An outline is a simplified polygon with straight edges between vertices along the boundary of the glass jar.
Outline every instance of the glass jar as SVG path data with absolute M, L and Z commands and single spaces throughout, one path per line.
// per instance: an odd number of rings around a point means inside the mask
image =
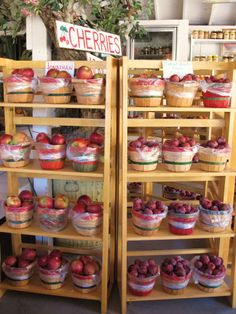
M 212 39 L 216 39 L 217 37 L 217 32 L 216 31 L 212 31 L 210 37 Z
M 198 30 L 193 30 L 192 33 L 192 38 L 194 39 L 198 39 Z
M 218 31 L 217 34 L 217 39 L 223 39 L 223 32 L 222 31 Z
M 204 39 L 208 39 L 209 37 L 209 31 L 204 31 Z
M 193 59 L 193 61 L 200 61 L 200 56 L 194 56 Z
M 206 61 L 206 56 L 200 56 L 200 60 L 198 61 Z
M 229 34 L 229 38 L 230 40 L 234 40 L 235 38 L 235 30 L 230 30 Z
M 234 62 L 234 57 L 235 56 L 232 55 L 228 56 L 228 62 Z
M 198 35 L 199 40 L 200 39 L 204 39 L 204 31 L 203 30 L 199 30 Z
M 225 40 L 229 39 L 230 35 L 229 31 L 227 30 L 225 30 L 223 34 L 224 34 L 224 39 L 227 39 Z
M 206 62 L 207 61 L 211 61 L 209 62 L 213 61 L 212 58 L 212 56 L 207 56 Z
M 223 62 L 228 62 L 228 56 L 223 56 L 222 59 Z
M 213 57 L 212 55 L 212 61 L 217 62 L 219 61 L 219 56 L 218 55 L 214 55 Z

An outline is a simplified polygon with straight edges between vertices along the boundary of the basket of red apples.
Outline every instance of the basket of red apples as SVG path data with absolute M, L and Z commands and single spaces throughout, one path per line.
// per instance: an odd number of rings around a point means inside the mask
M 179 199 L 182 200 L 199 200 L 202 196 L 201 194 L 190 191 L 184 190 L 180 190 L 180 192 Z
M 4 204 L 6 219 L 8 225 L 13 228 L 20 229 L 28 227 L 32 223 L 33 219 L 34 203 L 34 198 L 32 192 L 27 190 L 22 190 L 18 196 L 8 196 Z
M 53 134 L 51 138 L 45 133 L 42 132 L 37 134 L 35 146 L 38 154 L 40 166 L 42 169 L 49 170 L 57 170 L 63 168 L 65 164 L 66 150 L 66 145 L 64 136 L 61 134 Z
M 77 138 L 72 140 L 68 143 L 67 148 L 66 155 L 70 161 L 71 159 L 74 170 L 81 172 L 89 172 L 96 171 L 98 166 L 99 153 L 99 149 L 97 145 L 98 144 L 92 144 L 88 139 L 84 138 Z
M 103 209 L 101 205 L 92 201 L 92 199 L 87 195 L 83 195 L 78 198 L 77 202 L 74 206 L 71 211 L 71 218 L 72 224 L 77 232 L 82 235 L 87 236 L 92 236 L 100 233 L 102 229 L 103 213 Z
M 224 137 L 219 137 L 214 140 L 215 139 L 213 139 L 201 144 L 199 148 L 199 159 L 200 169 L 205 171 L 214 172 L 219 172 L 224 170 L 226 166 L 228 160 L 230 156 L 230 152 L 231 150 Z
M 24 248 L 20 256 L 14 257 L 16 256 L 8 256 L 5 260 L 2 265 L 2 269 L 9 283 L 14 286 L 24 286 L 28 284 L 33 275 L 35 266 L 36 266 L 36 252 L 34 249 L 26 248 Z
M 71 75 L 66 71 L 60 71 L 56 68 L 52 68 L 47 71 L 46 76 L 40 78 L 40 85 L 39 87 L 43 94 L 45 103 L 60 104 L 65 104 L 70 102 L 72 89 L 71 79 Z
M 76 70 L 76 78 L 73 78 L 72 80 L 75 90 L 77 101 L 78 104 L 91 105 L 99 105 L 104 103 L 105 97 L 105 75 L 100 73 L 98 73 L 94 74 L 90 67 L 86 66 L 82 66 Z
M 145 236 L 156 234 L 159 229 L 161 223 L 164 218 L 166 217 L 167 213 L 167 206 L 166 206 L 160 201 L 156 200 L 152 200 L 148 201 L 145 203 L 142 199 L 138 198 L 136 198 L 133 202 L 132 216 L 132 220 L 134 231 L 138 234 Z
M 162 101 L 164 88 L 165 86 L 165 81 L 162 79 L 157 77 L 157 75 L 153 73 L 154 74 L 142 73 L 144 74 L 136 75 L 128 80 L 129 87 L 130 91 L 130 97 L 132 97 L 134 101 L 134 105 L 137 106 L 147 107 L 160 106 Z
M 200 202 L 199 209 L 200 210 L 199 215 L 199 225 L 202 229 L 207 231 L 210 232 L 222 232 L 226 230 L 230 226 L 232 217 L 232 207 L 228 204 L 226 204 L 218 200 L 212 200 L 212 201 L 206 198 L 201 198 L 199 202 Z
M 225 78 L 222 78 L 218 79 L 213 76 L 209 76 L 211 77 L 206 77 L 204 81 L 201 82 L 202 96 L 203 103 L 205 107 L 218 108 L 225 108 L 230 107 L 230 103 L 232 87 L 232 84 L 229 79 Z
M 48 196 L 42 196 L 38 198 L 37 209 L 37 213 L 38 217 L 39 225 L 43 230 L 57 232 L 62 230 L 66 227 L 68 214 L 69 201 L 68 197 L 62 194 L 57 194 L 54 199 Z
M 164 143 L 162 148 L 163 154 L 164 163 L 167 170 L 177 172 L 182 172 L 189 171 L 191 167 L 193 158 L 197 151 L 197 148 L 196 141 L 186 136 L 180 136 L 180 137 L 170 140 L 166 140 Z
M 30 161 L 30 154 L 32 146 L 32 142 L 30 138 L 23 132 L 18 132 L 13 135 L 13 136 L 9 134 L 4 134 L 0 136 L 0 158 L 2 161 L 4 166 L 7 167 L 16 168 L 26 166 Z
M 139 296 L 145 296 L 149 294 L 153 289 L 155 285 L 158 274 L 159 276 L 158 267 L 154 259 L 150 258 L 150 259 L 144 261 L 138 260 L 140 259 L 135 260 L 135 262 L 128 267 L 127 279 L 127 283 L 131 293 L 134 295 Z
M 95 257 L 83 255 L 76 259 L 71 262 L 71 266 L 70 267 L 72 280 L 75 291 L 76 290 L 83 293 L 88 293 L 97 289 L 101 281 L 101 265 L 99 261 L 94 258 Z
M 62 252 L 59 250 L 55 249 L 48 255 L 44 255 L 40 256 L 38 260 L 39 272 L 39 277 L 42 285 L 46 288 L 50 290 L 53 290 L 58 289 L 62 287 L 65 281 L 69 268 L 69 261 L 67 258 L 63 257 Z
M 174 257 L 170 258 L 165 258 L 161 265 L 160 270 L 161 283 L 164 291 L 170 294 L 173 294 L 178 295 L 183 293 L 189 282 L 192 274 L 192 272 L 189 261 L 179 256 Z
M 90 134 L 89 139 L 90 144 L 94 145 L 93 146 L 93 147 L 97 147 L 99 156 L 99 161 L 102 163 L 104 163 L 104 135 L 98 132 L 99 131 L 95 131 Z
M 180 190 L 172 187 L 170 186 L 166 186 L 166 184 L 163 188 L 163 197 L 167 199 L 174 200 L 180 199 L 179 198 Z
M 34 94 L 35 90 L 37 86 L 37 80 L 34 76 L 34 71 L 30 68 L 23 68 L 21 69 L 16 69 L 12 71 L 11 75 L 5 78 L 4 81 L 6 90 L 7 100 L 8 102 L 19 103 L 28 103 L 33 102 Z
M 168 209 L 168 219 L 169 229 L 171 233 L 179 235 L 187 235 L 192 234 L 193 230 L 194 227 L 198 218 L 199 213 L 199 209 L 188 204 L 179 202 L 173 202 L 169 204 Z
M 166 85 L 165 92 L 167 105 L 173 107 L 191 107 L 195 96 L 198 89 L 199 83 L 197 82 L 197 78 L 194 74 L 189 74 L 185 75 L 182 79 L 176 74 L 174 74 L 166 81 Z
M 140 171 L 151 171 L 156 169 L 158 161 L 158 158 L 160 154 L 160 148 L 158 142 L 154 140 L 147 140 L 143 137 L 140 137 L 135 140 L 128 143 L 128 155 L 130 164 L 132 169 Z
M 220 257 L 212 255 L 208 255 L 207 254 L 203 255 L 194 257 L 191 263 L 193 267 L 193 280 L 195 284 L 197 284 L 198 288 L 206 292 L 213 292 L 223 284 L 225 276 L 226 276 L 226 269 L 223 263 L 223 259 Z

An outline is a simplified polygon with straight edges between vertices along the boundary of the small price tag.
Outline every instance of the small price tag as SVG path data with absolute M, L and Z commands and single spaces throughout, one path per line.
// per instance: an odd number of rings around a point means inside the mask
M 188 61 L 172 61 L 164 60 L 163 63 L 163 74 L 164 78 L 169 78 L 171 75 L 176 74 L 181 78 L 185 75 L 193 72 L 192 62 Z
M 45 75 L 48 71 L 49 70 L 53 68 L 56 69 L 60 71 L 67 71 L 73 78 L 74 74 L 74 62 L 72 61 L 48 61 L 46 62 L 45 71 Z

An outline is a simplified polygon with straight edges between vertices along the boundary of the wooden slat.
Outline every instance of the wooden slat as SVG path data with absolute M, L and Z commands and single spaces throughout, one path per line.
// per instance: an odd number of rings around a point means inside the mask
M 51 108 L 57 108 L 64 109 L 62 108 L 68 109 L 66 108 L 75 109 L 89 109 L 87 110 L 94 109 L 105 110 L 105 105 L 80 105 L 76 103 L 64 104 L 48 104 L 37 102 L 34 103 L 0 103 L 0 106 L 3 107 L 9 107 L 16 108 L 14 107 L 21 108 L 46 108 L 44 109 Z
M 166 256 L 171 255 L 175 256 L 184 255 L 191 255 L 208 254 L 212 253 L 211 254 L 215 253 L 215 250 L 212 248 L 195 248 L 191 249 L 169 249 L 163 250 L 165 249 L 155 250 L 156 249 L 150 250 L 144 250 L 128 251 L 127 253 L 127 257 L 131 257 L 146 256 L 144 257 L 153 256 Z
M 236 108 L 216 108 L 196 107 L 170 107 L 166 106 L 156 107 L 143 107 L 129 106 L 128 109 L 128 111 L 138 111 L 143 112 L 141 111 L 148 112 L 169 112 L 173 113 L 178 112 L 187 113 L 189 116 L 191 110 L 191 113 L 206 113 L 215 112 L 213 113 L 221 112 L 219 113 L 230 112 L 235 111 Z

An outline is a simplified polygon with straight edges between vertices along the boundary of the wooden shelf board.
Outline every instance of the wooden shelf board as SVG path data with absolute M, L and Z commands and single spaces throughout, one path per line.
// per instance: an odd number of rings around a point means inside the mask
M 170 113 L 176 112 L 180 112 L 189 113 L 189 114 L 198 112 L 211 113 L 211 112 L 216 113 L 228 112 L 235 111 L 236 109 L 236 107 L 228 108 L 216 108 L 196 107 L 170 107 L 166 106 L 156 107 L 143 107 L 129 106 L 128 109 L 128 111 L 134 111 L 157 112 L 172 112 Z M 177 120 L 176 118 L 175 121 Z
M 102 234 L 94 236 L 83 236 L 78 234 L 70 223 L 69 222 L 66 228 L 59 232 L 54 232 L 46 231 L 40 228 L 36 220 L 34 220 L 30 226 L 26 228 L 22 229 L 15 229 L 8 226 L 6 222 L 1 225 L 0 228 L 0 232 L 14 234 L 30 235 L 37 236 L 51 237 L 67 239 L 85 240 L 90 241 L 102 241 Z
M 213 43 L 223 43 L 223 44 L 227 43 L 231 43 L 236 44 L 236 40 L 232 39 L 231 40 L 229 39 L 209 39 L 211 38 L 207 39 L 193 39 L 192 37 L 191 41 L 192 39 L 192 43 L 206 43 L 204 44 Z
M 0 106 L 5 107 L 30 108 L 46 108 L 44 109 L 51 108 L 61 108 L 82 109 L 99 109 L 103 110 L 105 109 L 105 105 L 80 105 L 76 103 L 62 104 L 51 104 L 45 103 L 35 102 L 33 103 L 0 103 Z
M 101 300 L 101 289 L 99 286 L 97 290 L 96 290 L 86 294 L 80 292 L 73 289 L 73 285 L 71 279 L 67 278 L 64 285 L 60 289 L 52 290 L 47 289 L 41 285 L 38 275 L 35 275 L 27 286 L 17 287 L 11 285 L 5 280 L 1 283 L 0 284 L 0 289 L 12 290 L 17 291 L 24 292 L 50 295 L 54 296 L 65 297 L 81 299 L 97 300 Z
M 201 229 L 196 226 L 194 229 L 193 234 L 187 235 L 178 235 L 172 234 L 169 230 L 168 224 L 167 221 L 162 222 L 160 226 L 160 230 L 154 235 L 150 236 L 142 236 L 135 233 L 133 229 L 131 219 L 128 219 L 127 234 L 127 241 L 148 241 L 153 240 L 151 241 L 171 240 L 192 239 L 223 238 L 234 237 L 235 235 L 233 231 L 232 230 L 228 230 L 225 232 L 217 233 L 213 233 L 205 231 Z
M 65 179 L 67 178 L 81 180 L 94 180 L 99 181 L 103 180 L 104 175 L 103 174 L 103 165 L 99 165 L 98 169 L 96 171 L 92 172 L 78 172 L 73 169 L 71 163 L 67 162 L 65 167 L 63 169 L 57 170 L 45 170 L 41 169 L 40 165 L 38 160 L 32 160 L 27 166 L 19 168 L 15 168 L 5 167 L 1 165 L 0 167 L 0 171 L 4 171 L 14 173 L 20 177 L 34 177 L 52 179 Z
M 232 169 L 228 168 L 221 172 L 207 172 L 200 170 L 199 165 L 193 164 L 190 170 L 186 172 L 173 172 L 166 170 L 164 164 L 158 164 L 156 170 L 152 171 L 142 172 L 134 170 L 129 166 L 128 169 L 127 178 L 129 182 L 154 182 L 158 180 L 158 182 L 169 182 L 174 181 L 172 182 L 181 181 L 200 181 L 216 179 L 220 177 L 229 176 L 236 176 L 236 169 Z
M 182 295 L 175 295 L 169 294 L 163 291 L 161 286 L 159 282 L 157 284 L 153 290 L 149 295 L 145 296 L 136 296 L 132 295 L 128 288 L 127 297 L 127 302 L 140 301 L 160 300 L 181 299 L 202 298 L 218 297 L 223 296 L 229 296 L 232 294 L 229 288 L 225 283 L 215 291 L 211 293 L 208 293 L 199 289 L 199 288 L 192 283 L 190 283 Z

